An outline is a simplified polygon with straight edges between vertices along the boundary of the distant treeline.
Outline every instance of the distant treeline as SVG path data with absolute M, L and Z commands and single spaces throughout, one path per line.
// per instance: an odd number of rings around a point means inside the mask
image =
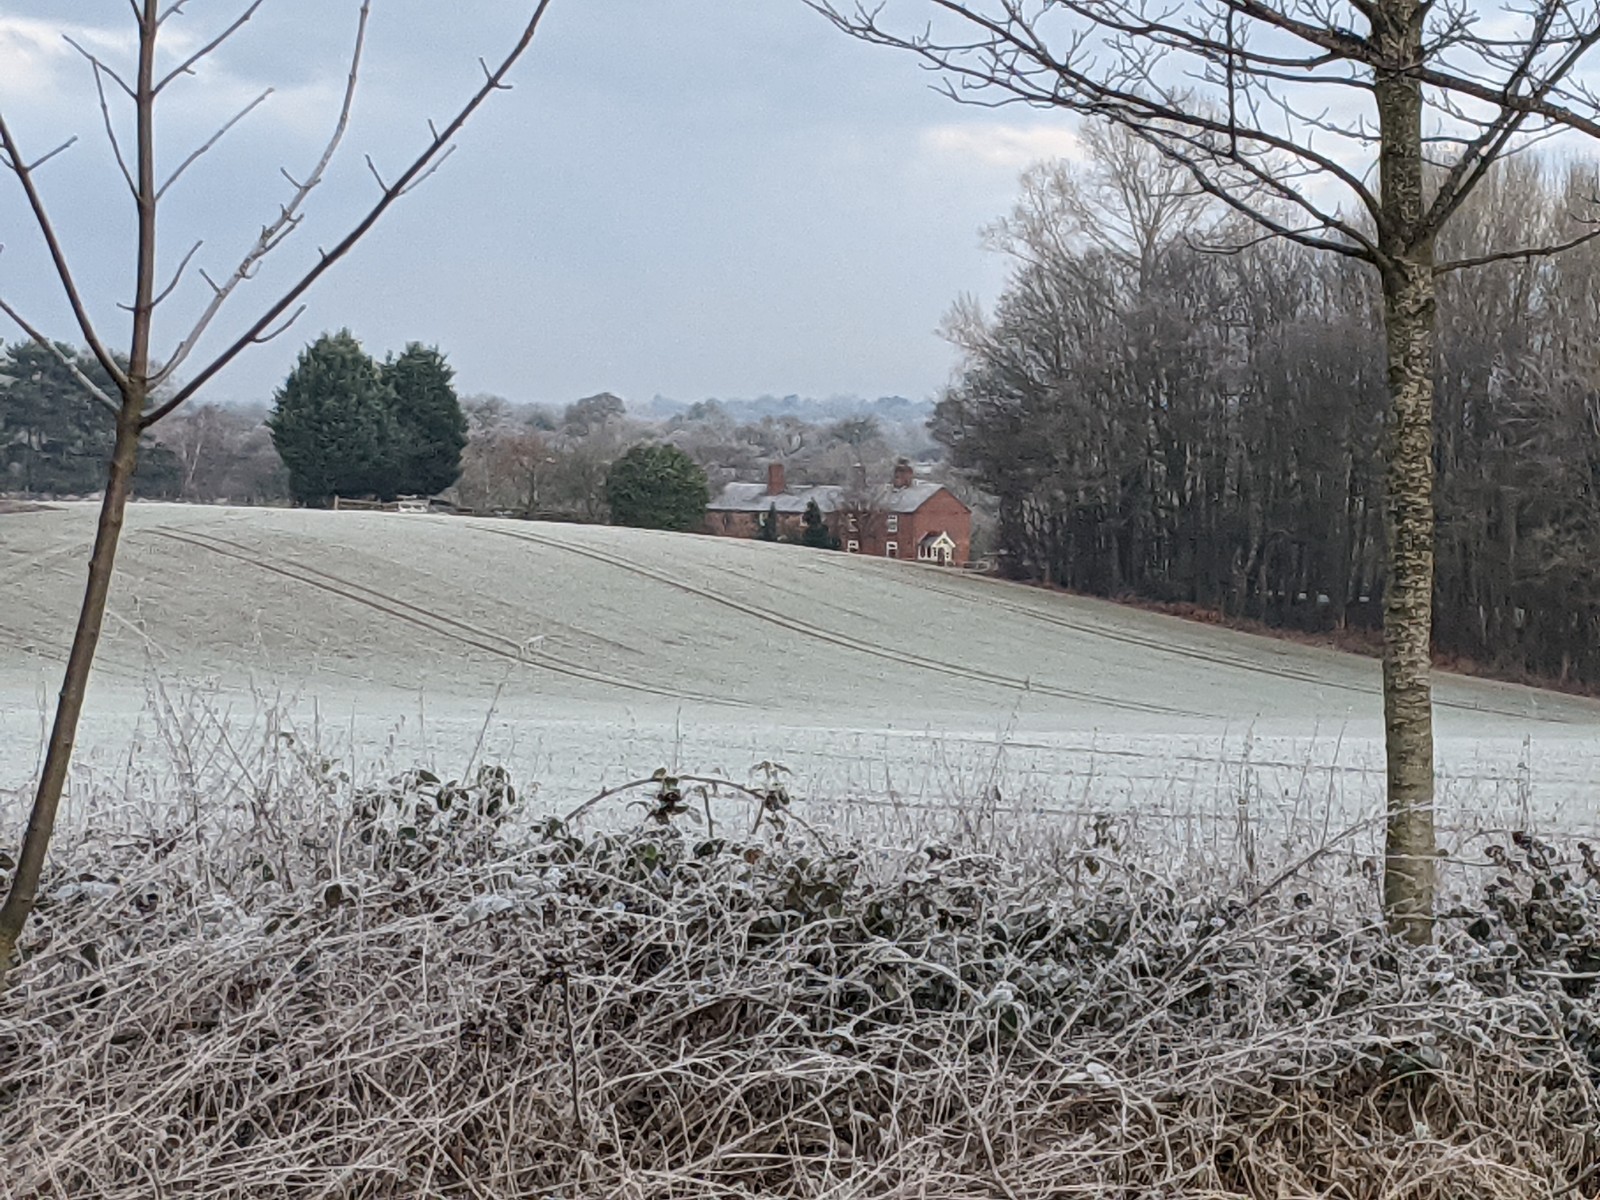
M 890 425 L 925 421 L 932 411 L 932 402 L 897 396 L 885 396 L 870 400 L 852 395 L 819 398 L 789 394 L 780 397 L 768 395 L 752 398 L 711 398 L 689 403 L 658 396 L 634 410 L 636 415 L 655 420 L 666 420 L 684 415 L 693 421 L 711 415 L 720 415 L 741 423 L 758 422 L 766 418 L 793 418 L 813 425 L 854 418 L 871 417 Z
M 1280 242 L 1240 246 L 1249 237 L 1140 146 L 1107 138 L 1094 145 L 1094 163 L 1036 169 L 1014 213 L 990 232 L 1018 265 L 992 316 L 966 303 L 951 314 L 949 334 L 965 352 L 965 367 L 937 410 L 933 432 L 998 502 L 998 547 L 1008 572 L 1092 593 L 1188 602 L 1288 627 L 1378 626 L 1384 581 L 1381 428 L 1385 418 L 1384 359 L 1374 277 L 1361 265 Z M 1595 298 L 1600 242 L 1558 256 L 1500 263 L 1444 277 L 1438 358 L 1436 649 L 1505 671 L 1600 686 L 1600 308 Z M 1497 246 L 1557 243 L 1595 203 L 1593 171 L 1554 172 L 1522 161 L 1492 179 L 1457 226 L 1441 261 Z
M 653 403 L 656 419 L 639 419 L 611 392 L 588 396 L 557 409 L 482 394 L 457 400 L 443 354 L 415 345 L 387 363 L 373 362 L 346 330 L 309 346 L 269 406 L 196 403 L 176 411 L 143 446 L 135 491 L 142 498 L 244 504 L 325 503 L 335 494 L 345 498 L 441 493 L 467 510 L 596 523 L 610 519 L 606 480 L 612 464 L 629 448 L 643 442 L 671 442 L 705 470 L 715 490 L 732 479 L 765 479 L 768 462 L 783 461 L 795 482 L 848 484 L 887 478 L 897 456 L 938 457 L 925 423 L 932 407 L 891 396 L 870 402 L 851 398 Z M 72 367 L 110 387 L 92 354 L 63 344 L 53 352 L 24 342 L 0 346 L 0 492 L 43 497 L 97 493 L 103 486 L 113 433 L 113 417 L 84 393 Z M 285 444 L 298 469 L 299 482 L 283 462 Z M 766 413 L 788 403 L 806 415 Z

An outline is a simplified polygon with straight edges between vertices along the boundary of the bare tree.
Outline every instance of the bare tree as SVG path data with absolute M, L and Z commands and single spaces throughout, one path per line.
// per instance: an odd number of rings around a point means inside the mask
M 987 244 L 1026 263 L 1060 266 L 1074 261 L 1079 246 L 1099 248 L 1132 270 L 1141 295 L 1151 284 L 1162 242 L 1179 228 L 1193 235 L 1215 202 L 1190 182 L 1187 173 L 1148 143 L 1119 127 L 1090 126 L 1081 133 L 1084 155 L 1094 169 L 1084 171 L 1082 161 L 1053 160 L 1034 165 L 1022 176 L 1022 195 L 1011 214 L 985 229 Z
M 507 88 L 506 78 L 532 42 L 550 1 L 538 0 L 513 44 L 497 64 L 482 61 L 484 80 L 447 122 L 429 123 L 426 141 L 409 164 L 389 178 L 368 158 L 378 197 L 339 241 L 320 251 L 289 287 L 254 314 L 234 340 L 180 383 L 178 372 L 188 365 L 202 339 L 267 258 L 284 246 L 303 221 L 307 202 L 321 184 L 345 137 L 360 74 L 372 0 L 360 2 L 348 77 L 330 136 L 309 173 L 297 178 L 284 171 L 290 190 L 232 270 L 221 277 L 201 272 L 212 293 L 195 320 L 165 360 L 158 357 L 153 344 L 154 319 L 197 258 L 198 243 L 182 254 L 164 286 L 159 261 L 160 210 L 170 190 L 266 96 L 257 97 L 163 175 L 158 168 L 156 115 L 162 99 L 244 28 L 267 1 L 252 0 L 195 51 L 170 65 L 158 57 L 164 29 L 185 15 L 186 0 L 130 0 L 137 47 L 133 70 L 127 73 L 73 41 L 92 75 L 111 149 L 131 198 L 137 219 L 127 351 L 119 356 L 94 322 L 41 190 L 40 168 L 72 145 L 72 141 L 32 157 L 23 151 L 4 112 L 0 110 L 0 163 L 18 182 L 85 343 L 114 386 L 107 390 L 62 356 L 88 395 L 114 415 L 116 431 L 86 586 L 39 782 L 9 892 L 0 908 L 0 985 L 32 908 L 67 777 L 87 685 L 101 631 L 128 497 L 143 435 L 198 393 L 238 355 L 286 330 L 304 309 L 300 298 L 362 239 L 394 204 L 439 167 L 466 121 L 491 95 Z M 60 355 L 57 345 L 2 296 L 0 310 L 43 348 Z M 131 105 L 135 131 L 131 147 L 119 137 L 111 108 L 113 99 Z
M 179 494 L 183 499 L 203 502 L 264 503 L 289 499 L 287 476 L 265 423 L 265 406 L 199 403 L 180 409 L 162 423 L 155 439 L 175 456 L 179 475 Z
M 1264 234 L 1358 260 L 1376 270 L 1381 286 L 1389 391 L 1386 449 L 1387 586 L 1384 625 L 1384 704 L 1388 774 L 1388 823 L 1384 897 L 1391 928 L 1417 943 L 1431 938 L 1435 887 L 1434 776 L 1430 666 L 1434 539 L 1432 436 L 1437 277 L 1501 260 L 1554 254 L 1600 233 L 1593 228 L 1554 242 L 1488 246 L 1447 261 L 1436 254 L 1438 238 L 1499 159 L 1568 129 L 1600 137 L 1600 104 L 1578 72 L 1600 34 L 1600 9 L 1551 0 L 1509 5 L 1491 21 L 1469 0 L 1193 0 L 1177 6 L 1154 0 L 890 0 L 870 8 L 806 1 L 853 37 L 911 52 L 938 74 L 951 97 L 989 104 L 1019 103 L 1063 109 L 1124 126 L 1183 168 L 1197 187 L 1252 221 Z M 913 11 L 920 20 L 903 26 L 896 18 Z

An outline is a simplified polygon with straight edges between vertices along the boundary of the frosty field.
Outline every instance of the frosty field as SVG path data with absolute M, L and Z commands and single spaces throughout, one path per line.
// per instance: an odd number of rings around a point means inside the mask
M 1260 816 L 1327 827 L 1377 814 L 1382 791 L 1382 738 L 1376 662 L 975 577 L 778 545 L 617 529 L 439 517 L 138 504 L 131 506 L 106 631 L 83 726 L 75 795 L 122 785 L 155 757 L 194 772 L 281 727 L 353 761 L 358 775 L 427 762 L 446 773 L 488 759 L 539 785 L 539 806 L 563 813 L 599 790 L 663 767 L 742 779 L 763 760 L 789 767 L 797 795 L 845 814 L 958 811 L 1130 812 L 1201 839 L 1235 819 L 1242 796 Z M 1530 823 L 1579 833 L 1595 828 L 1591 781 L 1600 775 L 1600 705 L 1537 690 L 1445 676 L 1437 684 L 1442 823 L 1458 840 L 1475 828 Z M 19 805 L 36 765 L 83 578 L 95 512 L 78 504 L 0 515 L 0 807 Z

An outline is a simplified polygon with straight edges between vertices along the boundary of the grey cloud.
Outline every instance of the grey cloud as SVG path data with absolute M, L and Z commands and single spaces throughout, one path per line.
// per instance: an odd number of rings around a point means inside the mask
M 286 371 L 299 343 L 325 327 L 348 325 L 378 350 L 418 337 L 450 352 L 465 389 L 556 402 L 605 387 L 638 402 L 657 392 L 688 398 L 779 392 L 930 395 L 946 377 L 953 358 L 933 329 L 958 292 L 993 290 L 1005 267 L 980 251 L 976 230 L 1010 203 L 1016 167 L 941 150 L 924 135 L 937 125 L 1062 124 L 1056 117 L 964 109 L 932 93 L 927 76 L 906 59 L 844 39 L 796 0 L 730 3 L 725 0 L 554 0 L 546 29 L 518 73 L 517 86 L 468 128 L 457 155 L 321 288 L 292 336 L 256 351 L 216 382 L 216 398 L 263 398 Z M 303 168 L 322 124 L 303 111 L 308 89 L 338 81 L 356 5 L 325 0 L 268 0 L 260 18 L 217 65 L 231 93 L 250 83 L 284 86 L 287 103 L 264 109 L 195 173 L 191 189 L 175 202 L 165 252 L 174 260 L 193 236 L 208 239 L 202 258 L 224 270 L 282 193 L 277 167 Z M 427 116 L 438 116 L 478 78 L 477 56 L 504 46 L 522 6 L 391 0 L 377 6 L 364 93 L 343 163 L 316 202 L 314 219 L 256 287 L 261 296 L 357 213 L 371 193 L 362 153 L 395 165 L 416 146 Z M 79 91 L 74 124 L 85 142 L 52 167 L 46 184 L 102 314 L 114 321 L 128 260 L 126 207 L 100 149 L 91 93 Z M 0 187 L 1 290 L 68 336 L 14 185 Z M 18 116 L 46 131 L 63 111 L 55 97 Z M 223 113 L 198 109 L 172 125 L 175 140 Z M 4 11 L 50 20 L 63 6 L 32 0 Z M 92 5 L 103 25 L 125 19 L 122 4 Z M 197 283 L 182 295 L 191 306 L 203 299 Z M 185 85 L 203 96 L 206 78 Z

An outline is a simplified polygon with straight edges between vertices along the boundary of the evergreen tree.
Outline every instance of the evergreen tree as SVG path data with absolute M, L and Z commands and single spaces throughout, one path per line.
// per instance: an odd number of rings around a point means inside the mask
M 62 358 L 67 359 L 109 395 L 116 395 L 116 387 L 97 359 L 89 352 L 58 343 L 54 353 L 30 341 L 9 345 L 0 356 L 0 491 L 56 495 L 94 493 L 106 486 L 106 463 L 114 441 L 114 417 L 87 395 Z M 146 439 L 134 477 L 134 494 L 163 499 L 176 494 L 176 463 L 170 452 Z
M 109 452 L 114 432 L 112 417 L 87 395 L 58 355 L 31 342 L 13 344 L 0 359 L 0 490 L 56 494 L 92 491 L 103 485 L 104 461 Z M 57 350 L 82 368 L 101 388 L 114 388 L 99 363 L 88 355 L 80 355 L 70 346 L 58 343 Z
M 324 506 L 336 495 L 393 497 L 392 445 L 392 397 L 379 369 L 348 329 L 325 335 L 303 350 L 285 383 L 274 395 L 274 408 L 267 421 L 275 446 L 289 473 L 291 495 L 301 504 Z
M 461 457 L 468 440 L 467 422 L 452 381 L 454 372 L 438 349 L 412 341 L 399 356 L 389 356 L 380 371 L 391 397 L 392 475 L 385 488 L 397 494 L 431 496 L 453 485 L 461 474 Z
M 800 540 L 801 544 L 815 548 L 833 550 L 840 550 L 840 541 L 827 526 L 825 519 L 816 501 L 811 499 L 807 505 L 802 517 L 803 530 Z
M 779 538 L 779 518 L 775 503 L 770 505 L 768 511 L 758 517 L 757 539 L 768 542 L 777 542 Z
M 695 528 L 703 522 L 709 499 L 707 478 L 703 470 L 686 453 L 674 446 L 663 444 L 634 446 L 612 464 L 606 480 L 606 491 L 613 523 L 642 528 L 684 530 Z

